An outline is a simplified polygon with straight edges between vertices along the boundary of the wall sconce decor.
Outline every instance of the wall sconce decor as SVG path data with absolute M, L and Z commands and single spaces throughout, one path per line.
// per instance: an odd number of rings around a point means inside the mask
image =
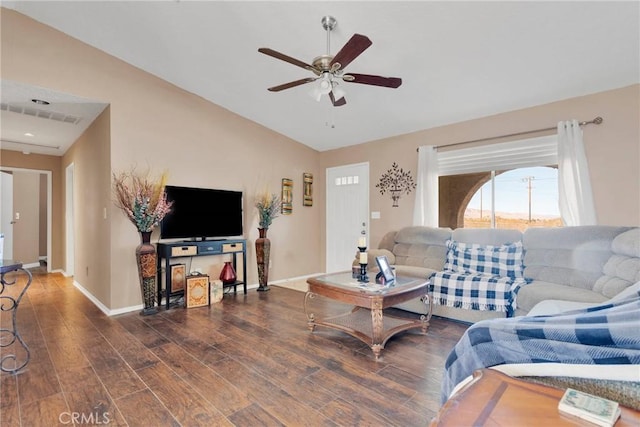
M 282 178 L 282 197 L 281 195 L 282 204 L 281 211 L 283 215 L 288 215 L 292 214 L 293 184 L 293 180 L 286 178 Z
M 303 206 L 313 206 L 313 193 L 312 189 L 313 179 L 313 175 L 310 173 L 303 173 Z
M 392 207 L 398 207 L 398 200 L 402 194 L 410 194 L 416 187 L 416 185 L 410 171 L 405 171 L 401 168 L 399 168 L 396 162 L 393 162 L 392 167 L 387 172 L 382 175 L 378 184 L 376 184 L 376 188 L 379 188 L 380 194 L 383 195 L 387 192 L 389 192 L 393 201 Z

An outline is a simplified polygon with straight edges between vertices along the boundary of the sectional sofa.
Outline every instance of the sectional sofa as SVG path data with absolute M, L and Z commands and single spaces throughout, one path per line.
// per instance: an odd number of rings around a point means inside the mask
M 523 250 L 523 272 L 526 283 L 520 286 L 515 296 L 513 315 L 525 315 L 537 304 L 547 300 L 587 303 L 600 303 L 608 300 L 634 284 L 640 281 L 640 227 L 590 226 L 551 228 L 529 228 L 524 233 L 510 229 L 458 229 L 422 227 L 413 226 L 385 234 L 378 247 L 369 251 L 369 258 L 385 255 L 398 274 L 420 277 L 431 277 L 434 273 L 443 271 L 452 242 L 494 247 L 517 242 Z M 485 319 L 505 317 L 505 311 L 492 311 L 462 308 L 439 304 L 434 304 L 434 315 L 472 323 Z M 426 313 L 427 306 L 418 300 L 412 300 L 397 307 L 417 313 Z

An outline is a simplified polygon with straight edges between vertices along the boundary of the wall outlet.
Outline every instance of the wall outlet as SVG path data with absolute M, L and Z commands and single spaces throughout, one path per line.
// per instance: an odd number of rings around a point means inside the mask
M 380 212 L 378 211 L 372 211 L 371 214 L 371 219 L 380 219 L 381 217 Z

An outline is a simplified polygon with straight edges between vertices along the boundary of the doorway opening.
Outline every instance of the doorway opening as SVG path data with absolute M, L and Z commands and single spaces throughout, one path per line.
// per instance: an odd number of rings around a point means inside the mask
M 52 233 L 52 171 L 18 168 L 0 166 L 4 177 L 7 173 L 11 175 L 10 186 L 3 180 L 2 205 L 12 207 L 11 212 L 3 213 L 3 230 L 10 227 L 10 233 L 3 232 L 5 236 L 4 246 L 5 250 L 4 257 L 10 254 L 12 258 L 22 262 L 25 268 L 41 267 L 51 273 Z M 6 234 L 10 234 L 10 241 L 6 239 Z M 8 226 L 4 223 L 10 220 Z

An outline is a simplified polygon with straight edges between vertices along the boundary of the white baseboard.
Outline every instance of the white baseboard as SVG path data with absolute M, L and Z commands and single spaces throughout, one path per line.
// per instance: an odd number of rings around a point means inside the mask
M 76 288 L 82 293 L 107 316 L 112 316 L 132 312 L 144 309 L 142 304 L 116 309 L 110 309 L 101 302 L 90 292 L 75 280 L 72 282 Z M 302 276 L 275 281 L 269 283 L 275 285 L 279 283 L 284 283 L 297 280 L 300 280 L 315 276 L 322 273 L 320 273 Z M 247 284 L 247 290 L 257 289 L 260 284 Z M 56 270 L 67 277 L 69 277 L 63 270 Z
M 82 293 L 104 313 L 109 316 L 109 309 L 92 294 L 89 291 L 76 281 L 74 279 L 73 283 L 76 288 Z
M 140 310 L 143 308 L 142 304 L 137 305 L 113 310 L 107 307 L 85 288 L 76 281 L 74 279 L 73 283 L 76 288 L 82 293 L 107 316 L 111 316 L 126 313 L 133 311 Z
M 24 265 L 22 267 L 26 269 L 31 268 L 35 268 L 40 266 L 40 264 L 38 263 L 30 263 L 26 264 L 22 264 Z
M 313 277 L 326 273 L 316 273 L 312 274 L 300 276 L 275 281 L 271 281 L 270 284 L 274 284 L 275 285 L 283 283 L 291 282 L 292 281 L 305 280 L 311 277 Z
M 131 306 L 113 310 L 109 310 L 109 311 L 107 315 L 111 316 L 116 315 L 127 313 L 135 311 L 139 311 L 143 309 L 143 304 L 138 304 L 140 305 Z

